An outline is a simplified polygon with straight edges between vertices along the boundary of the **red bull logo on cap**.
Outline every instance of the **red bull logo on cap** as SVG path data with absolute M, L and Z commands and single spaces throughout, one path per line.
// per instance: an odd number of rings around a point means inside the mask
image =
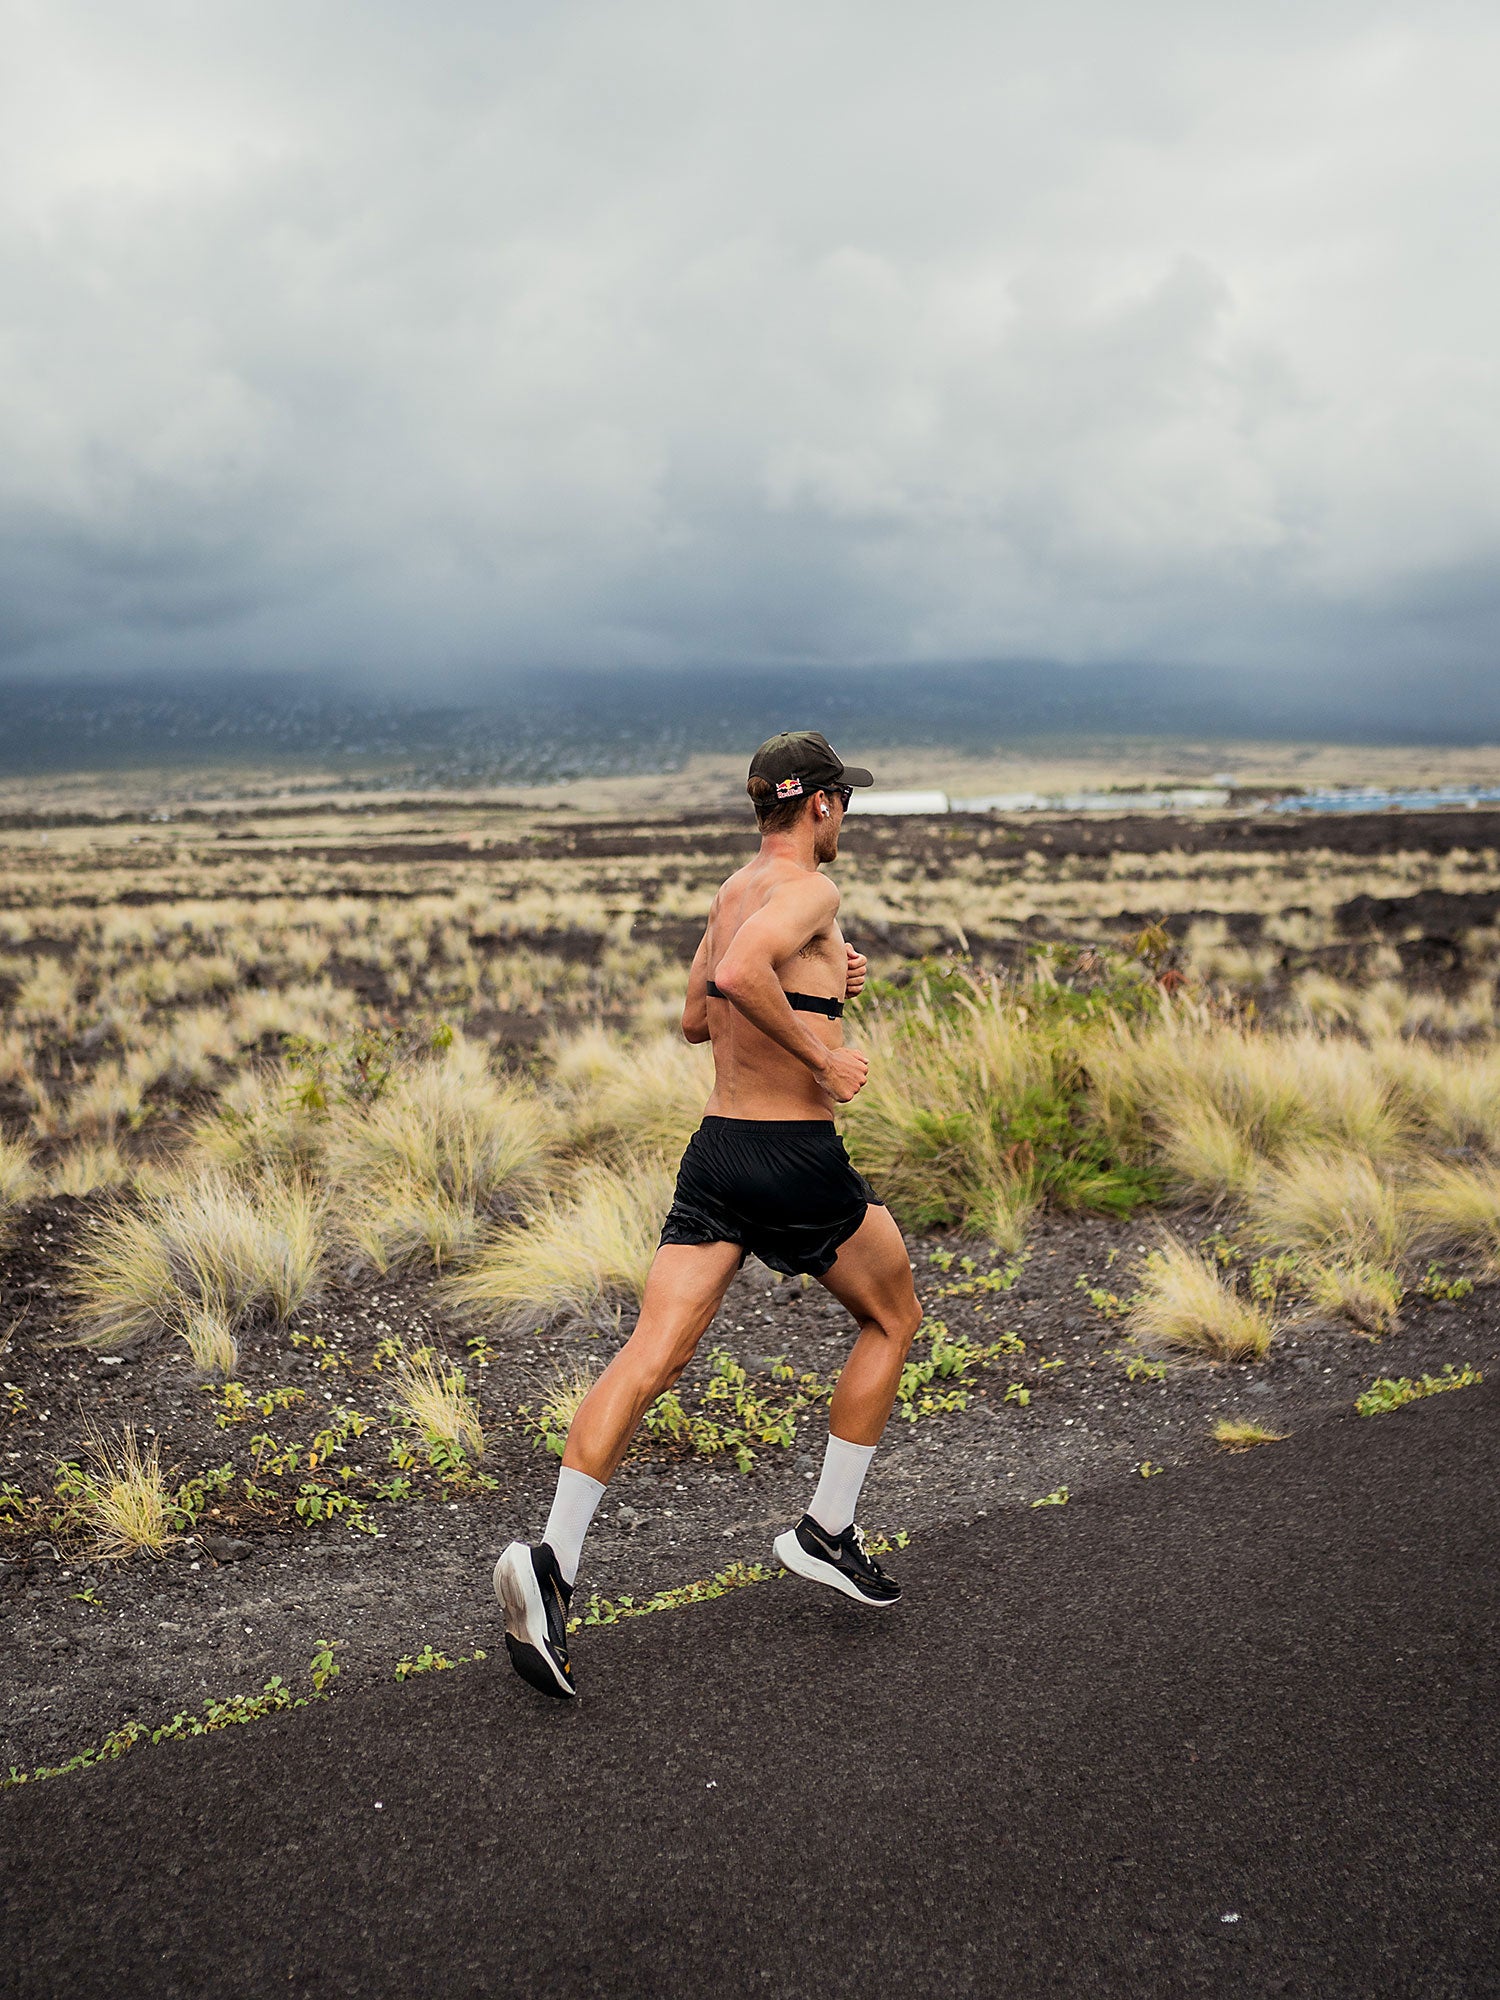
M 801 796 L 803 792 L 803 785 L 800 777 L 792 776 L 776 783 L 776 795 L 778 799 L 784 799 Z

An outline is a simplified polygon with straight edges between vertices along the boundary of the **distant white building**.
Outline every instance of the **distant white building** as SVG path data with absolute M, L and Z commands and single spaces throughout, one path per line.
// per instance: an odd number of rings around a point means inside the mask
M 850 810 L 885 815 L 911 815 L 945 813 L 950 809 L 947 794 L 941 790 L 883 791 L 867 791 L 855 790 Z

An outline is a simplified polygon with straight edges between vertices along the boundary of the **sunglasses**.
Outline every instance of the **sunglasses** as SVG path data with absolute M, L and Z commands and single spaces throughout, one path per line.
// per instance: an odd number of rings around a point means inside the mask
M 835 785 L 824 788 L 830 795 L 839 798 L 843 807 L 847 811 L 852 800 L 853 788 L 848 786 Z

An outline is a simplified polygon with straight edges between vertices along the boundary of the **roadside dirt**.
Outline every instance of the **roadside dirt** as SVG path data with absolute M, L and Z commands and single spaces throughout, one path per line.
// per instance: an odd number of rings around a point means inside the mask
M 270 1417 L 216 1428 L 222 1398 L 196 1379 L 181 1342 L 150 1344 L 115 1362 L 58 1346 L 62 1251 L 87 1219 L 87 1203 L 57 1202 L 36 1210 L 1 1267 L 0 1325 L 16 1324 L 0 1373 L 19 1387 L 25 1412 L 0 1426 L 0 1476 L 25 1493 L 48 1492 L 56 1463 L 83 1447 L 85 1427 L 134 1423 L 182 1477 L 232 1459 L 243 1472 L 251 1431 L 306 1440 L 337 1401 L 368 1413 L 373 1429 L 344 1455 L 383 1472 L 391 1376 L 373 1367 L 382 1338 L 434 1342 L 466 1366 L 492 1435 L 483 1465 L 496 1490 L 456 1493 L 424 1474 L 406 1500 L 370 1503 L 371 1535 L 338 1520 L 289 1525 L 228 1504 L 161 1560 L 101 1561 L 87 1548 L 12 1537 L 0 1558 L 0 1641 L 9 1667 L 0 1708 L 0 1770 L 66 1758 L 132 1716 L 153 1723 L 214 1697 L 255 1691 L 274 1673 L 300 1684 L 317 1641 L 340 1640 L 341 1687 L 379 1684 L 426 1644 L 455 1657 L 502 1643 L 488 1572 L 505 1539 L 540 1532 L 557 1465 L 515 1413 L 562 1368 L 603 1360 L 617 1335 L 581 1327 L 491 1339 L 477 1360 L 430 1283 L 386 1284 L 335 1293 L 284 1331 L 244 1341 L 238 1375 L 250 1397 L 299 1388 L 303 1397 Z M 1158 1224 L 1050 1218 L 1035 1229 L 1030 1252 L 1009 1290 L 973 1289 L 1005 1261 L 949 1238 L 910 1240 L 924 1307 L 956 1337 L 989 1344 L 1012 1332 L 1025 1344 L 975 1372 L 966 1411 L 892 1423 L 874 1463 L 861 1513 L 870 1532 L 889 1535 L 1022 1510 L 1065 1487 L 1070 1495 L 1175 1469 L 1219 1451 L 1210 1429 L 1225 1414 L 1295 1434 L 1343 1412 L 1377 1375 L 1434 1372 L 1447 1363 L 1500 1367 L 1500 1293 L 1485 1287 L 1459 1303 L 1409 1299 L 1400 1331 L 1377 1346 L 1339 1325 L 1290 1324 L 1260 1366 L 1172 1363 L 1161 1381 L 1128 1376 L 1119 1324 L 1091 1305 L 1077 1280 L 1121 1294 Z M 771 1535 L 801 1513 L 819 1466 L 826 1418 L 816 1406 L 804 1414 L 791 1448 L 762 1447 L 752 1470 L 649 1445 L 626 1463 L 608 1493 L 587 1547 L 579 1598 L 641 1596 L 743 1563 L 768 1563 Z M 688 1381 L 702 1380 L 713 1344 L 723 1344 L 768 1391 L 772 1356 L 825 1378 L 837 1372 L 853 1328 L 821 1287 L 780 1280 L 751 1260 L 737 1281 Z M 888 1559 L 893 1570 L 921 1562 L 920 1543 Z

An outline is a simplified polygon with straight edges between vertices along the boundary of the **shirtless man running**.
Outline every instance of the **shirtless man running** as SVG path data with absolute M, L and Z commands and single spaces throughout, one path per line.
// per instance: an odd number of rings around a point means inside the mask
M 584 1537 L 602 1495 L 648 1408 L 684 1372 L 748 1251 L 780 1273 L 815 1275 L 854 1317 L 859 1331 L 832 1398 L 828 1446 L 819 1484 L 801 1521 L 774 1539 L 783 1567 L 875 1609 L 898 1602 L 901 1589 L 867 1553 L 854 1517 L 862 1481 L 893 1406 L 904 1360 L 921 1319 L 909 1260 L 896 1222 L 851 1164 L 833 1122 L 833 1104 L 850 1101 L 867 1081 L 867 1057 L 842 1045 L 841 1007 L 865 985 L 866 962 L 841 936 L 838 892 L 819 870 L 834 859 L 852 788 L 874 783 L 869 771 L 845 767 L 820 733 L 802 730 L 773 737 L 755 753 L 747 785 L 762 833 L 759 853 L 719 889 L 691 969 L 681 1028 L 688 1042 L 712 1041 L 716 1080 L 701 1125 L 687 1147 L 635 1329 L 578 1408 L 569 1431 L 553 1505 L 539 1545 L 512 1542 L 499 1557 L 493 1583 L 505 1613 L 507 1650 L 518 1674 L 547 1695 L 574 1696 L 566 1621 Z

